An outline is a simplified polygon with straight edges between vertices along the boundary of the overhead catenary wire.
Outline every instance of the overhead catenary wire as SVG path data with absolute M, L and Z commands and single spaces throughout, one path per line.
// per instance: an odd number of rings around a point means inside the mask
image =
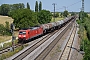
M 74 3 L 68 6 L 67 7 L 67 8 L 72 6 L 76 4 L 81 2 L 81 0 L 79 1 Z
M 79 1 L 67 6 L 63 6 L 60 8 L 59 8 L 55 10 L 65 9 L 66 10 L 68 8 L 81 2 L 81 0 Z M 70 8 L 70 10 L 71 10 L 71 9 Z

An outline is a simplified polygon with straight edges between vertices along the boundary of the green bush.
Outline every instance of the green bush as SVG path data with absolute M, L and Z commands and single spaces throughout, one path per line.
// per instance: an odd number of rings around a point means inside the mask
M 83 27 L 84 27 L 84 30 L 82 32 L 83 32 L 82 41 L 81 43 L 80 50 L 83 50 L 83 47 L 85 48 L 84 49 L 85 54 L 83 60 L 90 60 L 90 17 L 88 17 L 87 13 L 80 12 L 79 15 L 79 19 L 81 19 L 81 21 L 79 20 L 77 20 L 78 24 Z M 84 46 L 83 46 L 83 42 L 84 42 Z M 79 29 L 82 30 L 82 28 Z M 81 33 L 79 34 L 82 35 Z M 83 17 L 82 15 L 83 13 Z M 86 35 L 86 39 L 85 37 Z M 86 31 L 86 32 L 85 33 L 85 31 Z

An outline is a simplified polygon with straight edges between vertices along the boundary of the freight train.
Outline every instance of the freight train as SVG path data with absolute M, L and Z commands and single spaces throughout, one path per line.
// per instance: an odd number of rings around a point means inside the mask
M 64 20 L 60 20 L 56 22 L 49 23 L 45 24 L 41 24 L 40 26 L 36 27 L 32 27 L 27 29 L 23 29 L 19 30 L 18 40 L 19 42 L 24 41 L 29 41 L 29 40 L 38 36 L 40 36 L 48 32 L 53 31 L 57 29 L 59 29 L 65 25 L 73 19 L 76 17 L 74 16 L 70 16 L 72 17 L 65 18 Z

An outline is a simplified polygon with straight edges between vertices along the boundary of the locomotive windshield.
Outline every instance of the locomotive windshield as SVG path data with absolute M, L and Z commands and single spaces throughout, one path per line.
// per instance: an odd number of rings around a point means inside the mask
M 26 34 L 26 32 L 24 31 L 20 31 L 19 34 Z

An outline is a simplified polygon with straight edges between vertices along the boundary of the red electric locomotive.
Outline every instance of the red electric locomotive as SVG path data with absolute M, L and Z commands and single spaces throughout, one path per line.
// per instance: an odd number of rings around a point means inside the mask
M 28 40 L 38 36 L 43 34 L 43 28 L 41 27 L 32 27 L 28 29 L 25 29 L 19 30 L 19 34 L 18 37 L 19 42 L 24 41 L 28 41 Z

